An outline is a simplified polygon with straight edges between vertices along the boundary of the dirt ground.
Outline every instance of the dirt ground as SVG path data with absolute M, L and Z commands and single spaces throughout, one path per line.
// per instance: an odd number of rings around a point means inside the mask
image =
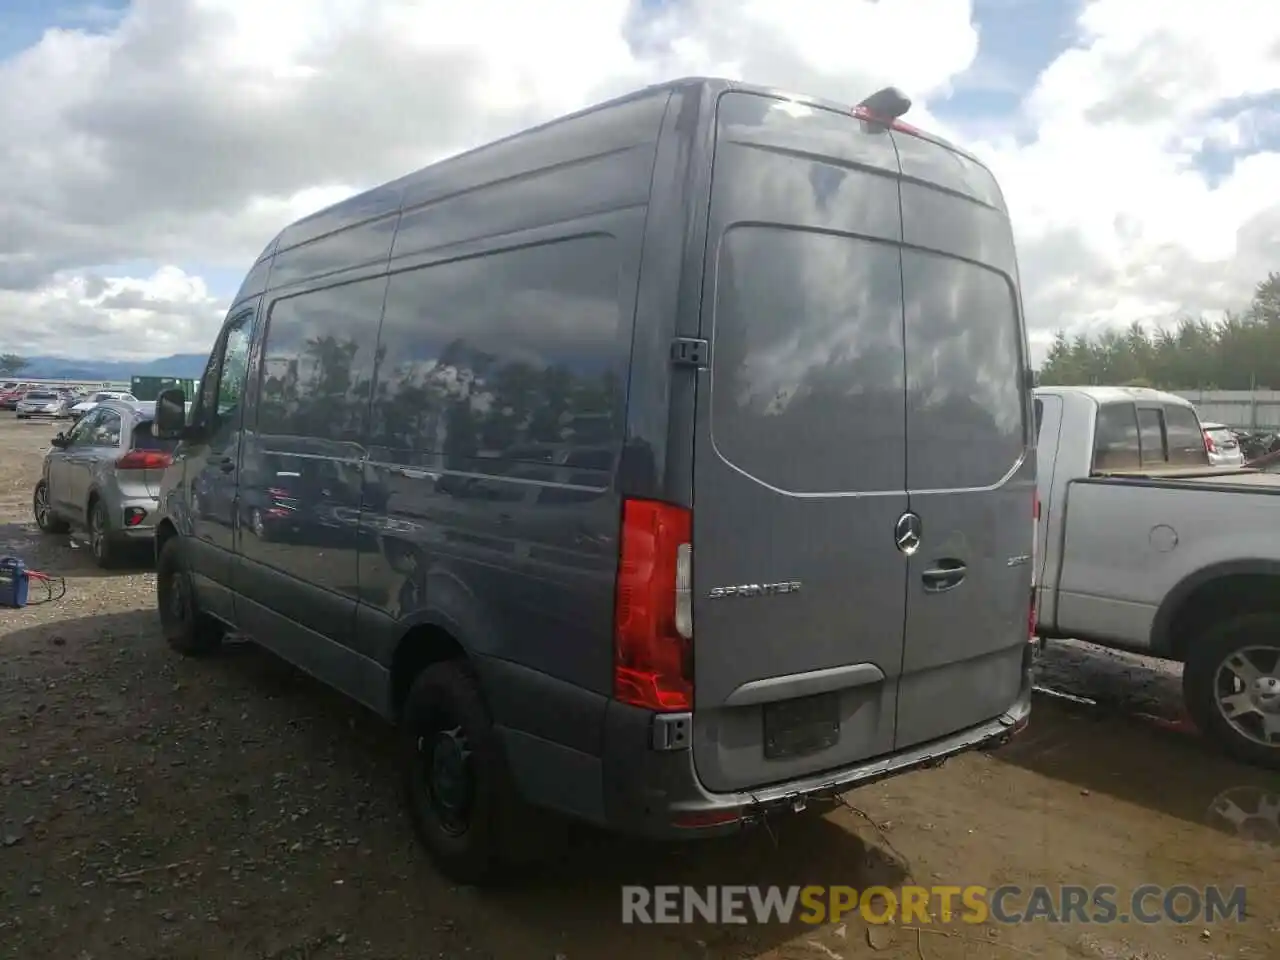
M 35 531 L 29 502 L 51 427 L 0 417 L 0 551 L 67 580 L 67 596 L 55 604 L 0 611 L 0 958 L 472 958 L 654 960 L 658 958 L 1058 958 L 1274 958 L 1280 955 L 1280 783 L 1276 776 L 1223 761 L 1191 731 L 1141 717 L 1178 718 L 1177 670 L 1079 645 L 1052 647 L 1042 662 L 1044 685 L 1097 703 L 1041 695 L 1029 730 L 1008 746 L 853 792 L 835 811 L 778 820 L 768 831 L 687 847 L 644 844 L 580 831 L 546 872 L 520 891 L 484 893 L 443 883 L 420 852 L 398 807 L 389 731 L 384 725 L 251 644 L 237 644 L 212 662 L 187 662 L 166 650 L 155 627 L 153 574 L 144 568 L 105 575 L 93 568 L 85 547 Z M 623 926 L 620 884 L 925 884 L 1112 884 L 1126 892 L 1142 883 L 1247 886 L 1246 919 L 1213 925 L 947 924 L 869 929 L 861 918 L 829 926 Z

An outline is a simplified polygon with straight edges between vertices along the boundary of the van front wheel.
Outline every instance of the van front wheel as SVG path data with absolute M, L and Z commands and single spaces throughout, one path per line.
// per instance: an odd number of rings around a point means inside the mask
M 1183 686 L 1187 710 L 1201 731 L 1221 745 L 1228 754 L 1243 762 L 1280 770 L 1280 613 L 1253 613 L 1233 617 L 1212 626 L 1192 642 L 1184 667 Z
M 517 866 L 516 850 L 522 831 L 518 822 L 526 811 L 511 782 L 502 747 L 473 677 L 460 661 L 448 661 L 430 665 L 416 678 L 408 695 L 401 718 L 401 748 L 406 805 L 416 831 L 438 869 L 455 882 L 477 886 L 494 885 L 509 879 L 505 872 Z
M 180 542 L 176 536 L 170 538 L 164 543 L 157 560 L 157 604 L 163 634 L 168 644 L 173 650 L 186 656 L 204 656 L 215 652 L 220 648 L 225 631 L 222 624 L 199 609 L 192 579 L 180 554 Z

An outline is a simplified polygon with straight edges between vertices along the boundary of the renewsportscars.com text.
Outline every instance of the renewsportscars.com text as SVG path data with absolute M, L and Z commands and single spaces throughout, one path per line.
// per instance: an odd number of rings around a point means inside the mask
M 1211 923 L 1223 920 L 1244 920 L 1246 888 L 1195 887 L 1190 885 L 1162 886 L 1150 884 L 1122 893 L 1116 886 L 998 886 L 906 886 L 896 890 L 881 886 L 859 889 L 848 886 L 724 886 L 702 887 L 666 886 L 623 886 L 622 891 L 622 920 L 624 924 L 736 923 L 831 923 L 856 915 L 870 923 L 970 923 L 1024 924 L 1033 922 L 1106 924 L 1121 923 Z

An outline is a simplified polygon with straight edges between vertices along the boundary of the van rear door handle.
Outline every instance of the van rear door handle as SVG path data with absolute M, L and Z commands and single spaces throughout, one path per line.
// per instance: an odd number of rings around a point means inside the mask
M 964 580 L 967 573 L 967 567 L 963 562 L 952 559 L 944 559 L 936 562 L 936 566 L 922 572 L 921 576 L 926 592 L 942 592 L 956 587 Z

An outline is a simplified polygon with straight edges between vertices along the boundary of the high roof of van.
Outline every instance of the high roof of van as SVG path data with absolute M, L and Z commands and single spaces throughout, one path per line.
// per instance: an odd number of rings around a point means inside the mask
M 853 114 L 856 104 L 839 102 L 775 88 L 722 78 L 693 76 L 663 82 L 599 103 L 457 154 L 309 214 L 286 227 L 265 247 L 255 262 L 259 263 L 277 252 L 322 236 L 343 225 L 359 223 L 391 215 L 401 209 L 403 200 L 412 188 L 435 176 L 443 177 L 454 168 L 485 159 L 486 154 L 498 155 L 523 141 L 534 141 L 539 134 L 591 115 L 690 88 L 703 88 L 710 94 L 732 91 L 752 93 L 797 104 Z M 910 126 L 904 129 L 895 126 L 895 131 L 937 144 L 991 173 L 980 159 L 942 138 Z M 527 168 L 536 168 L 539 164 L 534 160 Z
M 1055 395 L 1059 396 L 1070 394 L 1087 397 L 1099 404 L 1112 403 L 1134 402 L 1139 400 L 1194 407 L 1191 402 L 1175 394 L 1150 388 L 1118 386 L 1066 385 L 1037 387 L 1035 395 Z

